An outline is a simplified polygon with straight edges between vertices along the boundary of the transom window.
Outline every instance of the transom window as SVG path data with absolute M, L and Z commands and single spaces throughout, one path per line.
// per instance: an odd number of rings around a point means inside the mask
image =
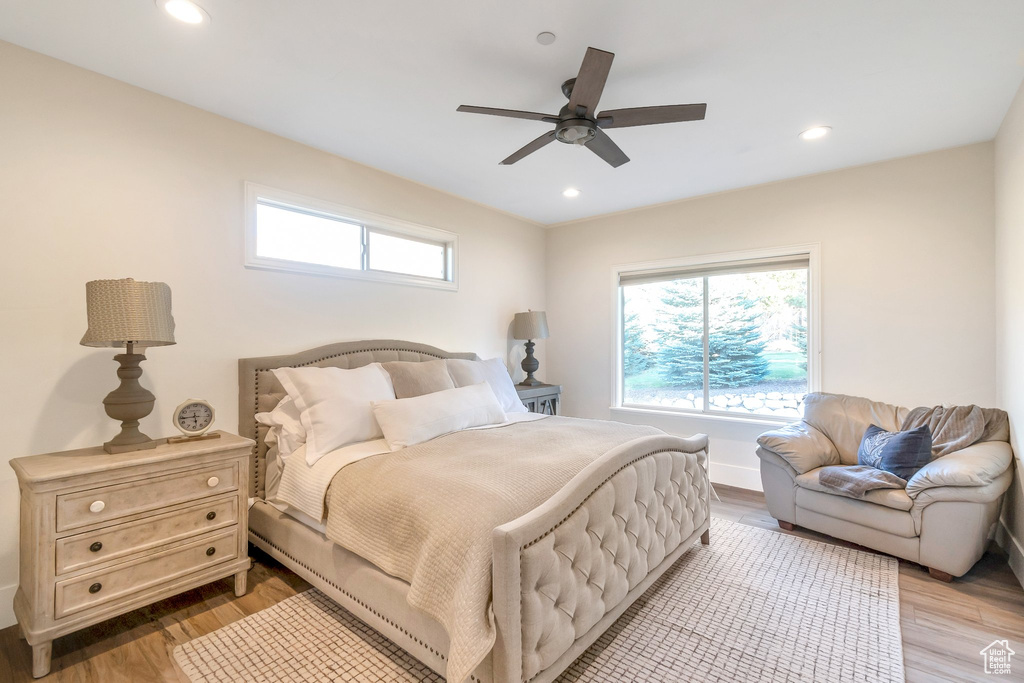
M 729 255 L 619 267 L 616 271 L 618 309 L 616 386 L 619 406 L 703 413 L 774 417 L 788 420 L 802 415 L 804 396 L 817 388 L 816 315 L 813 273 L 817 257 L 817 249 L 809 246 L 803 252 Z
M 452 233 L 247 183 L 246 266 L 359 278 L 449 289 L 457 289 L 456 272 L 457 236 Z

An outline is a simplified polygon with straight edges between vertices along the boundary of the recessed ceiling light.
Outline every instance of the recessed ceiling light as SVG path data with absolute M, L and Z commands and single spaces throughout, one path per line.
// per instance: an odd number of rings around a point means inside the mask
M 550 45 L 555 42 L 556 38 L 554 33 L 545 31 L 538 34 L 536 38 L 538 43 L 545 46 Z
M 185 23 L 192 24 L 200 24 L 209 19 L 208 13 L 199 6 L 189 0 L 157 0 L 157 5 L 161 7 L 169 14 L 173 17 Z
M 813 140 L 822 138 L 829 134 L 832 130 L 830 126 L 817 126 L 806 130 L 801 133 L 800 136 L 803 140 Z
M 574 198 L 578 197 L 581 193 L 580 189 L 570 187 L 564 190 L 562 194 L 568 198 Z

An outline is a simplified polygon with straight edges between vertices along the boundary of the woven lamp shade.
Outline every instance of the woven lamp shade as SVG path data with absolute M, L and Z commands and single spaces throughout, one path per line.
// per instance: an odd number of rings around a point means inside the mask
M 96 347 L 122 347 L 130 342 L 139 347 L 161 346 L 174 344 L 174 322 L 171 310 L 171 290 L 167 284 L 159 282 L 140 282 L 129 278 L 117 280 L 99 280 L 86 282 L 88 328 L 80 343 L 85 346 Z
M 542 311 L 529 311 L 515 314 L 513 323 L 512 334 L 513 338 L 519 340 L 547 339 L 549 335 L 546 317 L 546 313 Z

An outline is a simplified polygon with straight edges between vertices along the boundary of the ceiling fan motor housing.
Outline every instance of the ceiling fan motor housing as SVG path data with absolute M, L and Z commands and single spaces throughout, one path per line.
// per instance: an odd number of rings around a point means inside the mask
M 594 138 L 597 134 L 595 122 L 584 118 L 578 118 L 560 121 L 556 130 L 556 139 L 561 142 L 568 144 L 575 144 L 580 145 L 585 144 Z
M 567 144 L 584 145 L 595 137 L 597 133 L 595 121 L 584 116 L 584 112 L 582 108 L 578 111 L 570 112 L 568 104 L 561 108 L 559 115 L 560 120 L 556 128 L 556 140 Z M 572 92 L 576 79 L 572 78 L 564 82 L 561 89 L 566 98 L 571 98 Z

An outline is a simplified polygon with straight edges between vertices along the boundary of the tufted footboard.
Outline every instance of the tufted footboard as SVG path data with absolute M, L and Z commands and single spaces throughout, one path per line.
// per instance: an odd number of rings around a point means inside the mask
M 686 439 L 666 435 L 639 439 L 616 448 L 585 469 L 543 505 L 524 516 L 494 530 L 493 605 L 498 635 L 493 654 L 494 683 L 550 682 L 605 631 L 612 622 L 709 527 L 709 484 L 707 472 L 707 436 L 701 435 Z

